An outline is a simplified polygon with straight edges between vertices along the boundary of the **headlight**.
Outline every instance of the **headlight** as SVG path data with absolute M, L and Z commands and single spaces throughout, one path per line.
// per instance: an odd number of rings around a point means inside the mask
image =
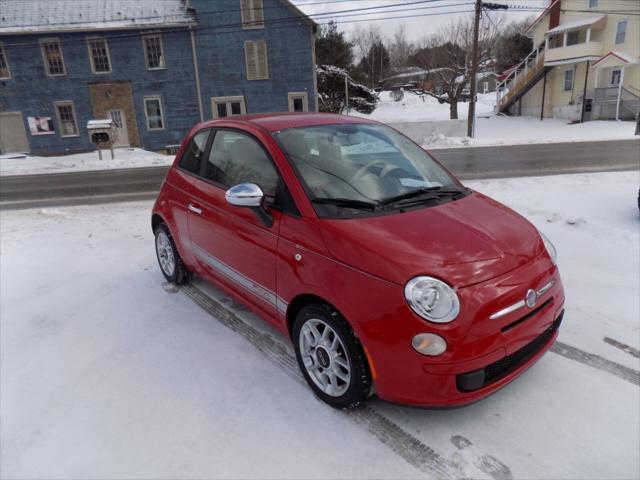
M 460 306 L 458 297 L 454 290 L 447 284 L 435 278 L 424 276 L 420 276 L 414 278 L 407 283 L 404 290 L 406 300 L 415 313 L 429 321 L 437 323 L 446 323 L 455 319 L 459 312 Z
M 539 231 L 541 237 L 543 241 L 545 247 L 551 259 L 553 264 L 556 265 L 557 261 L 557 252 L 554 246 L 551 242 L 543 233 Z

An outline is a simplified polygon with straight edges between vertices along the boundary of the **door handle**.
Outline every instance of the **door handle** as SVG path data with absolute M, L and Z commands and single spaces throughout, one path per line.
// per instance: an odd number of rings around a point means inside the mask
M 202 213 L 202 209 L 199 207 L 191 203 L 189 203 L 188 206 L 188 210 L 199 215 Z

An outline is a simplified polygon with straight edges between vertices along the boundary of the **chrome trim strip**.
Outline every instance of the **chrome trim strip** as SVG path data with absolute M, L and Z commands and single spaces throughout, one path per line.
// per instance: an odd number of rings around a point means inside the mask
M 492 321 L 506 315 L 525 306 L 525 300 L 521 300 L 503 309 L 496 312 L 489 317 Z M 552 288 L 554 284 L 554 280 L 551 280 L 546 284 L 539 288 L 536 292 L 537 297 L 539 298 Z
M 489 319 L 494 320 L 510 313 L 525 306 L 525 300 L 521 300 L 516 303 L 509 306 L 491 315 Z
M 233 282 L 245 289 L 262 300 L 268 303 L 283 314 L 287 312 L 288 303 L 267 288 L 252 280 L 223 262 L 217 258 L 213 256 L 197 245 L 193 243 L 194 252 L 198 258 Z

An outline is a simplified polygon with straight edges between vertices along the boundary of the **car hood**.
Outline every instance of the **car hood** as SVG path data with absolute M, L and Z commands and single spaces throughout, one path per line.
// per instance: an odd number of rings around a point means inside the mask
M 437 206 L 421 208 L 402 213 L 396 212 L 386 215 L 360 217 L 351 219 L 321 219 L 322 232 L 328 251 L 339 261 L 365 272 L 402 285 L 416 275 L 430 275 L 441 279 L 456 287 L 461 287 L 489 280 L 527 263 L 543 251 L 544 247 L 536 228 L 518 214 L 501 204 L 477 192 L 473 192 L 466 197 Z

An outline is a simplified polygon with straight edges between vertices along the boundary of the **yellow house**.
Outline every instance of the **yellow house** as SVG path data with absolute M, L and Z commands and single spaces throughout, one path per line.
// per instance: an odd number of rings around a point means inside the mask
M 549 6 L 528 29 L 527 33 L 533 41 L 534 49 L 520 64 L 507 72 L 498 86 L 497 110 L 505 114 L 563 118 L 572 121 L 584 121 L 596 119 L 635 119 L 640 107 L 640 0 L 551 0 Z

